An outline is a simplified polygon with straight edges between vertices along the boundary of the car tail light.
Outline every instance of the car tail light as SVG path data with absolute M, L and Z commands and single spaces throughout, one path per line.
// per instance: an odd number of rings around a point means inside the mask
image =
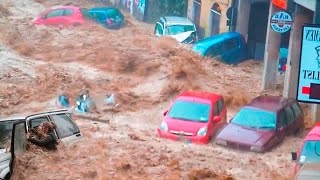
M 286 65 L 283 65 L 282 68 L 283 71 L 286 71 Z
M 107 24 L 111 24 L 111 20 L 110 19 L 106 19 Z

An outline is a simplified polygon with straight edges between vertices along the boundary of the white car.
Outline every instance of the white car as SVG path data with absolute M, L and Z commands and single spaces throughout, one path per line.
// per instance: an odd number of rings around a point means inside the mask
M 48 121 L 53 122 L 58 126 L 54 131 L 59 140 L 65 144 L 70 144 L 75 142 L 81 139 L 82 135 L 76 123 L 72 120 L 71 113 L 67 110 L 56 110 L 58 111 L 53 111 L 34 114 L 22 117 L 10 118 L 0 120 L 0 180 L 5 179 L 10 179 L 10 162 L 14 156 L 14 155 L 19 154 L 17 155 L 23 154 L 26 149 L 27 140 L 26 137 L 26 132 L 33 128 L 38 126 L 41 122 Z M 8 150 L 11 149 L 11 152 Z
M 198 39 L 196 27 L 194 23 L 188 18 L 175 16 L 168 16 L 164 17 L 161 17 L 159 21 L 156 23 L 154 33 L 157 37 L 164 36 L 169 36 L 173 38 L 182 43 L 188 44 L 192 44 L 198 41 Z

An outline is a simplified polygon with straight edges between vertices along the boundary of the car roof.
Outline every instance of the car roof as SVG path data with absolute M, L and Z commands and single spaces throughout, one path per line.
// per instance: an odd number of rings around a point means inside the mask
M 193 91 L 186 91 L 182 93 L 178 96 L 178 98 L 181 97 L 187 97 L 198 98 L 208 100 L 212 103 L 214 103 L 221 98 L 221 95 L 220 95 L 210 92 Z
M 281 97 L 282 96 L 278 96 L 262 95 L 264 96 L 260 96 L 253 99 L 244 107 L 252 107 L 269 111 L 273 112 L 277 112 L 281 110 L 284 106 L 285 107 L 290 99 Z
M 320 140 L 320 122 L 316 124 L 313 128 L 307 135 L 305 138 L 305 141 L 311 141 Z
M 227 32 L 223 33 L 216 35 L 210 37 L 202 40 L 196 43 L 195 46 L 200 46 L 206 48 L 208 48 L 215 44 L 225 41 L 225 40 L 241 36 L 242 35 L 238 32 Z
M 167 24 L 166 25 L 170 26 L 171 25 L 194 25 L 194 23 L 189 19 L 185 17 L 175 16 L 164 16 L 166 17 L 162 17 L 159 19 L 163 21 Z
M 65 109 L 61 109 L 61 110 L 45 111 L 32 113 L 28 114 L 24 114 L 16 116 L 9 117 L 3 118 L 0 119 L 0 121 L 4 121 L 19 120 L 24 120 L 31 117 L 36 117 L 46 115 L 54 114 L 65 113 L 69 112 L 69 110 Z
M 114 9 L 115 10 L 119 10 L 117 8 L 109 7 L 97 7 L 89 9 L 89 12 L 95 11 L 96 12 L 101 11 L 99 12 L 103 11 L 103 12 Z

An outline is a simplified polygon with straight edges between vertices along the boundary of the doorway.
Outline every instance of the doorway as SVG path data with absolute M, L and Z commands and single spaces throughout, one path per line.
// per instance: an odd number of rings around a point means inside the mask
M 209 30 L 210 36 L 212 36 L 218 34 L 219 34 L 220 30 L 220 23 L 221 15 L 221 11 L 220 7 L 218 3 L 214 3 L 212 7 L 211 8 L 210 12 L 209 25 Z
M 196 27 L 198 29 L 200 25 L 200 21 L 201 9 L 201 0 L 193 0 L 193 20 Z

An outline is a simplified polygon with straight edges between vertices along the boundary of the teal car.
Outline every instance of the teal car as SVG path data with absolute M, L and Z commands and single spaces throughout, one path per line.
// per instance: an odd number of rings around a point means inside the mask
M 248 59 L 247 50 L 247 46 L 245 40 L 241 34 L 237 32 L 225 32 L 227 33 L 222 33 L 202 40 L 198 42 L 193 46 L 192 51 L 196 52 L 201 55 L 203 56 L 214 57 L 220 57 L 223 62 L 229 64 L 237 64 L 242 62 Z
M 125 25 L 125 20 L 124 16 L 119 9 L 111 7 L 96 7 L 89 9 L 86 13 L 87 17 L 96 22 L 103 25 L 104 26 L 109 29 L 119 29 Z

